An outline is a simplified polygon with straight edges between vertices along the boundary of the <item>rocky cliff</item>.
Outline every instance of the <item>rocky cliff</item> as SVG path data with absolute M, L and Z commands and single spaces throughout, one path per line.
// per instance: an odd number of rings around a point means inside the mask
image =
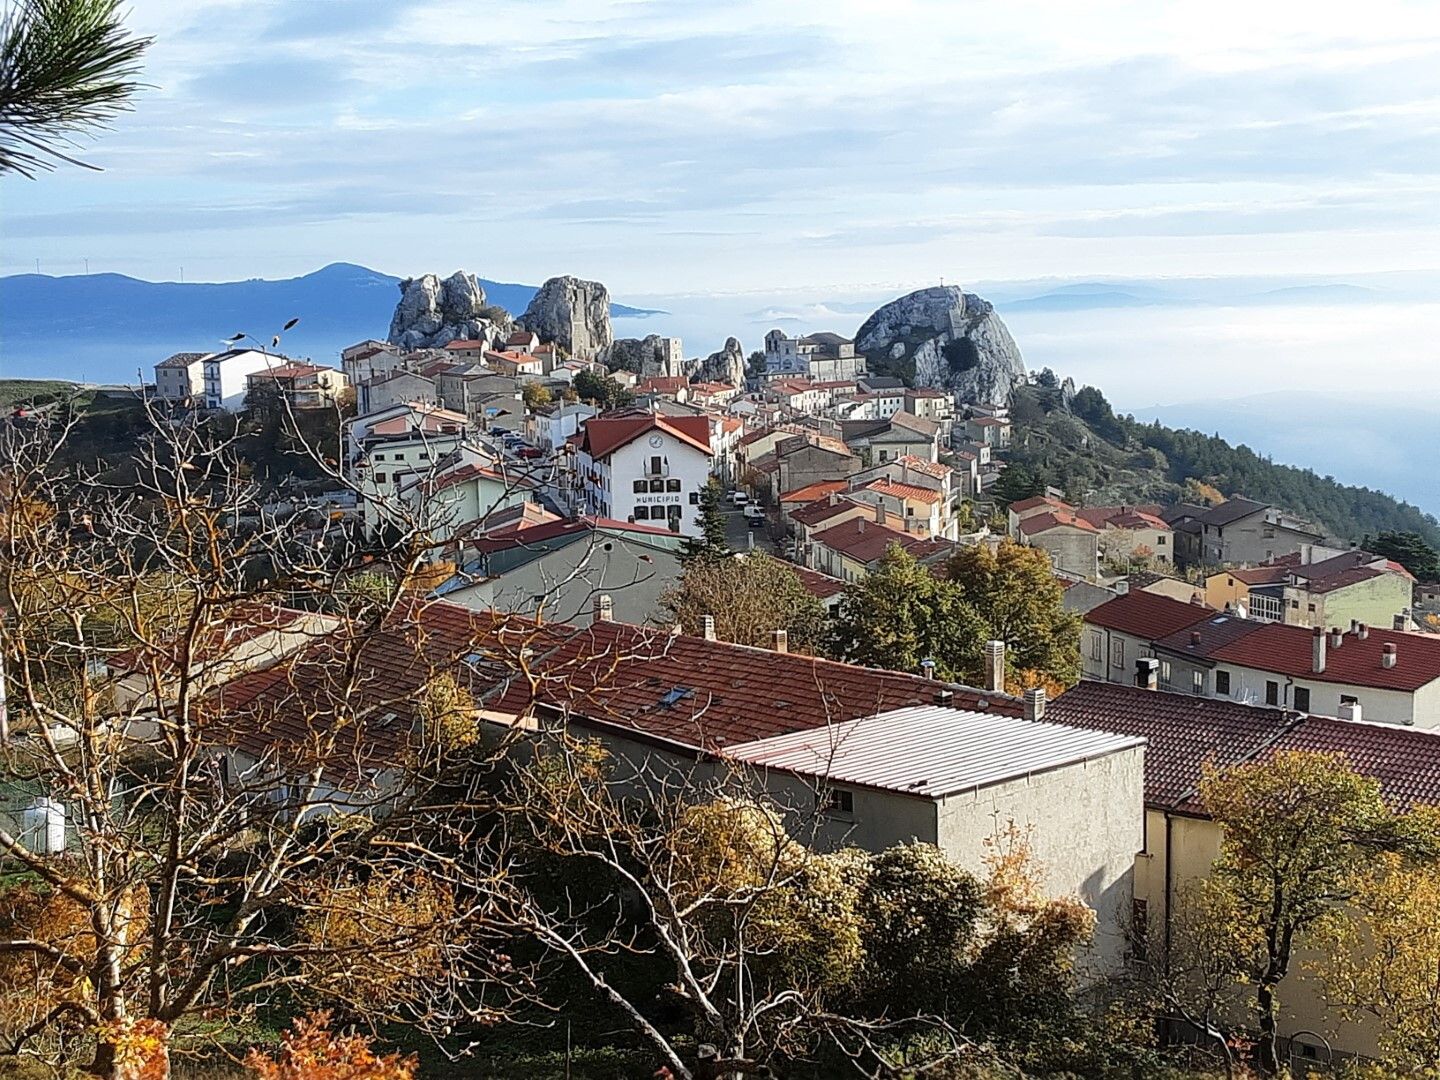
M 672 370 L 671 353 L 668 343 L 671 339 L 657 335 L 649 335 L 643 339 L 630 338 L 616 339 L 598 353 L 597 359 L 611 371 L 624 370 L 647 377 L 672 376 L 681 374 L 680 370 Z
M 389 342 L 407 349 L 442 347 L 456 339 L 483 339 L 492 346 L 510 331 L 509 317 L 500 309 L 487 305 L 484 291 L 473 274 L 458 271 L 442 281 L 435 273 L 402 281 L 399 286 L 402 295 L 393 315 L 388 336 Z
M 746 358 L 740 342 L 734 337 L 728 337 L 721 350 L 711 354 L 703 360 L 687 363 L 687 375 L 694 381 L 719 382 L 743 388 L 745 383 Z
M 1018 347 L 989 302 L 953 286 L 921 289 L 882 306 L 863 323 L 856 335 L 856 349 L 865 355 L 870 372 L 898 376 L 913 385 L 952 390 L 962 401 L 999 405 L 1008 404 L 1013 388 L 1025 379 L 1025 366 Z
M 613 343 L 613 335 L 610 316 L 610 299 L 607 288 L 599 282 L 580 280 L 569 275 L 546 280 L 518 321 L 524 328 L 533 331 L 544 341 L 553 341 L 575 356 L 585 358 L 595 357 Z

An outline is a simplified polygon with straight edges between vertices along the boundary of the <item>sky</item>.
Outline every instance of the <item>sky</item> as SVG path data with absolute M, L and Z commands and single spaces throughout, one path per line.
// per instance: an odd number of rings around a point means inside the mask
M 463 268 L 492 279 L 531 282 L 564 272 L 605 280 L 613 294 L 884 291 L 939 281 L 1258 274 L 1348 276 L 1440 269 L 1440 4 L 1387 2 L 1042 3 L 879 0 L 413 0 L 133 0 L 131 26 L 155 37 L 136 109 L 81 152 L 103 172 L 67 169 L 0 187 L 0 272 L 118 272 L 168 281 L 294 276 L 339 259 L 402 275 Z

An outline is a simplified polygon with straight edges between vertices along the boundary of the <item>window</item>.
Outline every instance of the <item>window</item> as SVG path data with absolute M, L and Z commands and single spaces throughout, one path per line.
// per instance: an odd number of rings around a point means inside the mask
M 906 517 L 914 516 L 914 511 L 913 507 L 906 506 Z
M 381 473 L 374 474 L 374 479 L 376 483 L 385 483 L 387 478 L 385 473 Z
M 1192 672 L 1192 692 L 1197 695 L 1204 695 L 1206 691 L 1206 680 L 1205 673 L 1201 670 L 1196 670 Z
M 1271 680 L 1267 680 L 1265 694 L 1266 705 L 1275 706 L 1279 704 L 1279 686 L 1278 682 Z
M 1293 697 L 1295 709 L 1302 712 L 1309 712 L 1311 705 L 1311 694 L 1309 688 L 1299 687 L 1295 687 Z
M 1215 690 L 1218 695 L 1229 695 L 1231 691 L 1230 678 L 1230 672 L 1222 670 L 1217 670 L 1215 674 Z
M 650 475 L 659 475 L 662 471 L 662 456 L 652 456 L 650 459 Z
M 1312 614 L 1316 612 L 1316 605 L 1312 603 L 1307 605 L 1308 612 Z
M 677 505 L 670 505 L 665 508 L 667 517 L 672 520 L 677 521 L 681 519 L 683 511 L 681 506 Z M 658 516 L 659 508 L 656 507 L 656 512 Z
M 1347 704 L 1352 705 L 1358 704 L 1358 698 L 1352 695 L 1342 694 L 1339 699 L 1339 703 L 1343 705 Z
M 1100 633 L 1091 633 L 1091 658 L 1095 661 L 1103 661 L 1103 642 Z
M 636 521 L 649 520 L 649 508 L 645 506 L 636 506 L 634 512 L 634 518 Z
M 846 790 L 831 788 L 822 793 L 823 807 L 826 812 L 845 815 L 853 814 L 854 807 L 853 800 L 853 792 Z
M 657 478 L 649 481 L 649 491 L 652 493 L 663 493 L 665 486 L 665 480 Z
M 665 490 L 670 493 L 679 493 L 681 490 L 681 481 L 677 478 L 666 479 L 665 486 Z
M 373 460 L 378 462 L 385 460 L 385 455 L 381 453 L 377 453 L 373 455 Z
M 1170 685 L 1172 672 L 1170 662 L 1162 660 L 1160 664 L 1159 677 L 1160 683 L 1168 687 Z
M 633 493 L 638 494 L 642 494 L 647 493 L 649 485 L 647 481 L 642 479 L 633 482 Z
M 1113 668 L 1122 669 L 1125 664 L 1125 652 L 1123 640 L 1112 640 L 1111 647 L 1111 664 Z
M 1157 536 L 1156 541 L 1157 546 L 1165 546 L 1167 540 L 1166 536 L 1162 534 Z
M 1292 599 L 1290 603 L 1291 608 L 1298 610 L 1299 604 L 1299 600 Z
M 700 492 L 689 492 L 689 504 L 693 506 L 700 504 Z
M 419 460 L 430 460 L 430 454 L 427 452 L 422 452 L 418 454 Z

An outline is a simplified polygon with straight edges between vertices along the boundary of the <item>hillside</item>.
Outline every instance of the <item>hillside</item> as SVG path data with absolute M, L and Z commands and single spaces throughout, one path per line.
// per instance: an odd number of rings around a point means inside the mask
M 1011 407 L 1015 430 L 1010 461 L 1037 482 L 1063 489 L 1069 498 L 1088 504 L 1152 501 L 1165 503 L 1187 498 L 1186 481 L 1199 481 L 1228 497 L 1237 494 L 1273 503 L 1319 522 L 1338 537 L 1357 542 L 1385 530 L 1420 533 L 1432 546 L 1440 546 L 1440 521 L 1411 504 L 1370 488 L 1343 484 L 1308 469 L 1276 463 L 1243 445 L 1233 446 L 1216 436 L 1116 416 L 1100 392 L 1089 386 L 1081 390 L 1068 410 L 1062 405 L 1058 391 L 1029 386 L 1017 388 Z
M 150 282 L 115 274 L 56 277 L 28 273 L 0 278 L 0 352 L 5 376 L 58 377 L 94 382 L 133 381 L 139 371 L 149 378 L 154 364 L 173 352 L 219 348 L 221 340 L 242 330 L 266 340 L 292 317 L 302 321 L 283 343 L 287 353 L 334 362 L 340 348 L 369 336 L 384 338 L 399 294 L 399 278 L 352 264 L 334 263 L 307 275 L 291 279 L 206 283 Z M 525 310 L 538 286 L 480 280 L 488 301 L 516 314 Z M 612 304 L 614 317 L 651 315 L 651 311 Z

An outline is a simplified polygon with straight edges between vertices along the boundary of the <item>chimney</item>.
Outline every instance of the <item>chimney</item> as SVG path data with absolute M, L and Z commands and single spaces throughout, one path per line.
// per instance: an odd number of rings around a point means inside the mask
M 772 650 L 778 653 L 788 653 L 788 635 L 786 630 L 782 629 L 772 630 L 771 638 L 772 640 Z
M 865 520 L 862 516 L 856 519 L 857 525 L 857 532 L 862 534 L 865 530 Z
M 1028 689 L 1024 692 L 1024 719 L 1028 721 L 1039 721 L 1043 719 L 1046 710 L 1047 696 L 1044 687 Z
M 1386 643 L 1382 648 L 1382 654 L 1381 659 L 1382 667 L 1387 669 L 1394 668 L 1398 660 L 1397 651 L 1397 646 L 1393 643 Z
M 1158 674 L 1160 663 L 1158 659 L 1151 657 L 1143 657 L 1136 660 L 1135 665 L 1135 686 L 1153 691 L 1158 689 Z
M 1337 714 L 1339 719 L 1352 721 L 1361 721 L 1363 718 L 1361 705 L 1357 702 L 1341 702 L 1338 707 Z
M 1393 616 L 1392 625 L 1393 631 L 1402 632 L 1406 630 L 1408 626 L 1408 611 L 1403 610 Z
M 1362 641 L 1368 639 L 1370 629 L 1367 623 L 1361 622 L 1357 626 L 1356 633 L 1357 639 Z
M 702 634 L 704 639 L 708 641 L 716 641 L 715 620 L 713 615 L 707 614 L 702 617 Z
M 875 509 L 875 519 L 877 524 L 881 525 L 885 525 L 887 516 L 883 502 L 877 502 Z
M 1198 631 L 1192 631 L 1190 634 L 1190 645 L 1193 647 L 1198 647 L 1201 645 L 1202 637 L 1201 633 Z
M 1343 632 L 1337 627 L 1330 627 L 1329 644 L 1331 648 L 1336 649 L 1340 648 L 1343 643 Z
M 1004 693 L 1005 657 L 1005 642 L 998 640 L 988 640 L 984 646 L 984 678 L 983 689 L 990 693 Z
M 596 621 L 613 622 L 613 598 L 608 594 L 601 594 L 594 600 L 594 617 Z
M 1350 621 L 1350 628 L 1349 632 L 1358 636 L 1359 627 L 1360 625 L 1358 620 L 1352 618 Z
M 920 663 L 920 671 L 922 676 L 927 679 L 935 679 L 936 662 L 930 658 L 925 658 Z
M 829 496 L 829 505 L 833 507 L 839 504 L 839 494 L 836 492 L 831 492 Z
M 1326 669 L 1326 639 L 1324 629 L 1316 626 L 1312 634 L 1312 673 L 1323 673 Z

